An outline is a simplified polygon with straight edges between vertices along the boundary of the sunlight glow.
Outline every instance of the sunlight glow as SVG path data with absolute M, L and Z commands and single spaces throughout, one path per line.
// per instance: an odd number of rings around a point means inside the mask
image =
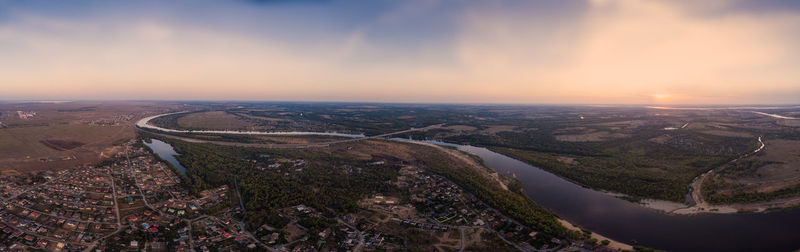
M 655 94 L 651 95 L 657 100 L 665 100 L 671 97 L 671 95 L 669 94 L 659 93 L 661 94 Z

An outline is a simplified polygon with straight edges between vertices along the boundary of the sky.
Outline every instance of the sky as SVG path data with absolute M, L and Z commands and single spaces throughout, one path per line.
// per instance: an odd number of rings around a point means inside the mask
M 619 0 L 487 1 L 453 0 L 379 0 L 357 1 L 317 0 L 206 1 L 202 0 L 149 1 L 20 1 L 0 0 L 0 100 L 67 100 L 90 99 L 113 100 L 216 100 L 297 101 L 579 104 L 800 104 L 800 1 L 778 0 Z

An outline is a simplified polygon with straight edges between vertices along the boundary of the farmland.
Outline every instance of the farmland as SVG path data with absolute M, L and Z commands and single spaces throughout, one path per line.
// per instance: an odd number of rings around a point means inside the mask
M 92 164 L 112 155 L 119 150 L 113 147 L 135 137 L 135 130 L 130 126 L 132 122 L 150 111 L 160 111 L 173 105 L 158 105 L 151 103 L 121 102 L 68 102 L 66 103 L 4 103 L 0 104 L 0 154 L 0 170 L 11 170 L 19 172 L 37 171 L 70 167 L 82 164 Z

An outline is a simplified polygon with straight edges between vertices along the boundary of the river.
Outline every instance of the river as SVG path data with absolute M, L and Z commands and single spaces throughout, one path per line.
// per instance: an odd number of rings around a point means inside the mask
M 151 139 L 151 143 L 143 142 L 147 146 L 156 154 L 162 159 L 166 160 L 168 162 L 178 169 L 184 176 L 186 172 L 185 167 L 179 163 L 176 157 L 178 154 L 171 145 L 165 142 L 161 141 L 157 139 Z
M 485 148 L 425 141 L 453 146 L 482 158 L 488 167 L 498 172 L 517 177 L 522 183 L 525 194 L 537 203 L 549 209 L 570 222 L 621 242 L 636 244 L 672 251 L 789 251 L 800 248 L 800 209 L 794 209 L 761 213 L 711 214 L 710 213 L 690 215 L 669 214 L 615 197 L 610 194 L 589 189 L 579 186 L 541 169 Z M 159 156 L 176 166 L 180 171 L 186 171 L 174 157 L 177 153 L 166 143 L 154 139 L 152 144 L 148 144 Z
M 686 215 L 668 214 L 600 192 L 579 186 L 541 169 L 484 148 L 468 146 L 459 146 L 460 150 L 466 151 L 482 158 L 488 167 L 504 174 L 516 176 L 522 183 L 525 194 L 539 204 L 550 209 L 564 219 L 585 228 L 622 242 L 632 243 L 636 242 L 642 245 L 672 251 L 789 251 L 800 248 L 800 209 L 796 209 L 763 213 L 717 214 L 706 214 Z
M 690 215 L 669 214 L 618 198 L 610 194 L 582 187 L 541 169 L 485 148 L 432 141 L 420 141 L 454 147 L 482 158 L 486 166 L 500 173 L 518 178 L 522 183 L 526 195 L 539 204 L 551 210 L 565 220 L 618 241 L 673 251 L 789 251 L 800 248 L 800 209 L 795 209 L 762 213 L 717 214 L 705 213 Z

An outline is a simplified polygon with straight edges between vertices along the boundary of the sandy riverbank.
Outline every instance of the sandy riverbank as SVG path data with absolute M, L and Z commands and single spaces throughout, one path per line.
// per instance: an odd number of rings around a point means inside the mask
M 619 250 L 633 251 L 633 246 L 609 238 L 599 234 L 595 232 L 591 232 L 591 237 L 597 239 L 598 242 L 601 242 L 602 240 L 606 240 L 610 241 L 608 247 Z M 562 219 L 558 219 L 561 224 L 565 227 L 571 230 L 581 231 L 580 227 L 576 226 L 568 221 Z

